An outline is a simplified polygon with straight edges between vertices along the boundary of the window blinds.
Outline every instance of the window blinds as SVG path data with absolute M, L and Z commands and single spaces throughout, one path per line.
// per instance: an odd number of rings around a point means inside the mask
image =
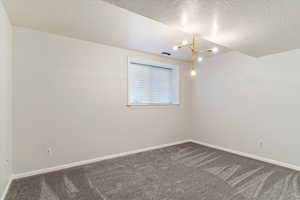
M 173 78 L 174 78 L 174 69 L 142 64 L 136 63 L 129 63 L 128 73 L 129 99 L 129 104 L 173 104 L 175 100 L 176 96 L 175 91 L 175 86 Z

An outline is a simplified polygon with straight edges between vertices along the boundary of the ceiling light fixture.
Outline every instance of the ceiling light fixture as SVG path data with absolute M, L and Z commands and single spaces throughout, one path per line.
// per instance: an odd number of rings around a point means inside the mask
M 176 44 L 174 47 L 173 45 L 173 50 L 176 51 L 178 50 L 178 46 Z
M 213 49 L 212 47 L 212 52 L 215 53 L 216 53 L 220 50 L 216 47 L 214 47 Z
M 193 35 L 193 39 L 191 43 L 188 42 L 188 40 L 183 40 L 181 45 L 177 45 L 173 46 L 173 50 L 176 51 L 182 48 L 189 48 L 191 50 L 193 58 L 197 57 L 196 56 L 196 55 L 201 54 L 213 53 L 215 54 L 219 51 L 218 47 L 214 47 L 209 49 L 203 50 L 202 51 L 198 50 L 198 39 L 196 35 Z M 195 76 L 196 74 L 196 69 L 193 64 L 191 71 L 191 76 Z M 197 59 L 198 62 L 202 62 L 203 61 L 203 57 L 199 56 Z
M 182 43 L 182 45 L 187 45 L 188 44 L 188 40 L 183 40 Z
M 196 76 L 197 74 L 197 72 L 195 68 L 191 70 L 190 73 L 191 76 Z

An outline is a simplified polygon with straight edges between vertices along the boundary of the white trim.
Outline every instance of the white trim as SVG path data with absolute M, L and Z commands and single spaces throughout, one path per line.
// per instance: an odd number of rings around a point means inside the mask
M 177 106 L 180 106 L 180 103 L 164 103 L 166 104 L 160 103 L 145 103 L 141 104 L 133 103 L 129 103 L 125 106 L 130 107 L 154 107 L 158 106 L 156 107 L 171 106 L 175 106 L 173 105 Z
M 0 199 L 0 200 L 4 200 L 7 194 L 11 184 L 13 180 L 13 176 L 10 176 L 10 177 L 6 186 Z
M 264 157 L 255 155 L 253 154 L 242 152 L 226 148 L 221 147 L 216 145 L 213 145 L 208 143 L 202 142 L 195 140 L 189 140 L 194 143 L 195 143 L 208 147 L 231 153 L 235 154 L 240 156 L 249 158 L 264 162 L 275 165 L 287 168 L 298 171 L 300 171 L 300 166 L 298 166 L 291 164 L 279 161 Z
M 6 193 L 12 180 L 42 174 L 61 170 L 69 168 L 74 167 L 80 166 L 97 162 L 110 159 L 121 157 L 133 154 L 162 148 L 188 142 L 191 142 L 208 147 L 216 149 L 235 154 L 241 156 L 272 164 L 283 167 L 298 171 L 300 171 L 300 167 L 298 166 L 283 162 L 255 155 L 226 148 L 221 147 L 216 145 L 209 144 L 209 143 L 202 142 L 195 140 L 192 139 L 188 140 L 183 140 L 171 143 L 144 148 L 121 153 L 115 154 L 110 155 L 96 158 L 82 161 L 74 162 L 66 164 L 48 168 L 41 169 L 33 171 L 12 175 L 5 191 Z
M 32 176 L 47 173 L 57 171 L 69 168 L 74 167 L 80 166 L 97 162 L 110 159 L 121 157 L 133 154 L 147 151 L 152 150 L 158 149 L 183 143 L 190 142 L 190 140 L 181 140 L 183 141 L 172 142 L 174 143 L 169 143 L 161 145 L 154 146 L 136 150 L 115 154 L 110 155 L 96 158 L 82 161 L 74 162 L 66 164 L 48 168 L 41 169 L 33 171 L 22 173 L 17 174 L 13 175 L 13 179 L 18 179 Z

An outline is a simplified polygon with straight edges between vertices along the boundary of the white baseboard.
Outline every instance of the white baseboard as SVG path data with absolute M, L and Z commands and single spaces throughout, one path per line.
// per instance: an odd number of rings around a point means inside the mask
M 33 171 L 23 173 L 15 174 L 13 175 L 13 179 L 18 179 L 32 176 L 47 173 L 57 171 L 69 168 L 80 166 L 97 162 L 101 161 L 129 155 L 133 154 L 157 149 L 175 145 L 184 143 L 189 142 L 191 142 L 191 140 L 181 140 L 183 141 L 179 141 L 171 143 L 155 146 L 145 148 L 116 154 L 108 155 L 109 156 L 100 157 L 92 159 L 82 161 L 74 162 L 66 164 L 48 168 L 41 169 Z
M 300 171 L 300 166 L 298 166 L 291 164 L 279 161 L 274 160 L 269 158 L 267 158 L 260 156 L 255 155 L 230 149 L 221 147 L 216 145 L 213 145 L 208 143 L 202 142 L 195 140 L 189 140 L 192 142 L 208 147 L 223 151 L 238 155 L 256 160 L 279 166 L 287 168 L 298 171 Z
M 13 176 L 12 175 L 9 179 L 9 180 L 6 186 L 0 199 L 0 200 L 4 200 L 8 192 L 10 186 L 13 180 Z
M 259 156 L 252 154 L 242 152 L 210 144 L 191 139 L 189 140 L 184 140 L 166 144 L 155 146 L 145 148 L 121 153 L 115 154 L 110 155 L 96 158 L 82 161 L 74 162 L 66 164 L 48 168 L 41 169 L 33 171 L 23 173 L 15 174 L 12 177 L 10 181 L 14 179 L 18 179 L 32 176 L 47 173 L 61 170 L 74 167 L 80 166 L 97 162 L 110 159 L 121 157 L 137 153 L 153 150 L 183 143 L 190 142 L 196 143 L 205 146 L 224 151 L 245 157 L 261 161 L 290 169 L 300 171 L 300 167 L 295 165 L 290 164 Z

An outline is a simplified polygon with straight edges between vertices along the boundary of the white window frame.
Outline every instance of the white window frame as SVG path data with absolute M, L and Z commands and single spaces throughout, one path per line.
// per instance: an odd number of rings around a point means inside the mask
M 165 64 L 167 63 L 162 63 L 150 60 L 147 60 L 139 58 L 132 58 L 128 57 L 127 70 L 127 106 L 163 106 L 180 105 L 180 74 L 179 67 L 175 65 Z M 135 64 L 158 67 L 170 69 L 175 70 L 176 74 L 175 75 L 177 90 L 176 92 L 177 96 L 176 102 L 172 103 L 165 104 L 161 103 L 155 103 L 139 104 L 131 103 L 130 101 L 130 97 L 131 91 L 130 93 L 129 72 L 129 68 L 130 64 Z

